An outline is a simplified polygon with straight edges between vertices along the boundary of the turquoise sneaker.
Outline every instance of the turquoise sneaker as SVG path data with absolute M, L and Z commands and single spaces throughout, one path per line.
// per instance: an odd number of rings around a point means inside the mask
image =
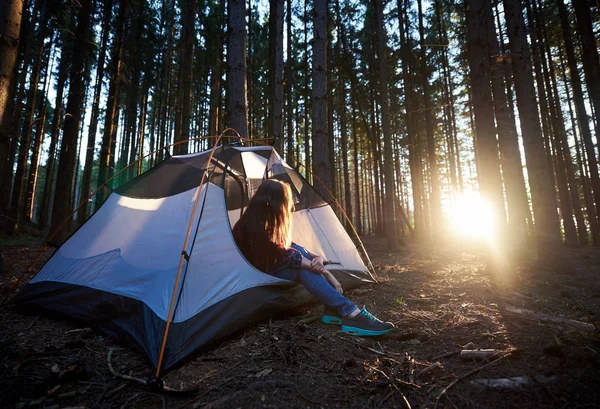
M 384 322 L 378 319 L 366 310 L 367 309 L 363 306 L 361 311 L 356 317 L 342 317 L 342 332 L 357 336 L 380 336 L 389 333 L 395 326 L 389 322 Z
M 336 309 L 330 307 L 324 306 L 324 310 L 323 315 L 321 321 L 326 324 L 331 325 L 341 325 L 342 323 L 342 318 Z

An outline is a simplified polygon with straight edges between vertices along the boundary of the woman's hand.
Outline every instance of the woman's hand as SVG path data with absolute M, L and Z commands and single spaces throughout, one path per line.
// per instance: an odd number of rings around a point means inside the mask
M 324 266 L 323 262 L 324 262 L 323 258 L 319 256 L 315 257 L 311 260 L 310 268 L 309 269 L 316 272 L 322 272 L 324 269 L 325 271 Z
M 324 276 L 326 279 L 335 289 L 337 291 L 341 294 L 343 294 L 343 289 L 341 285 L 337 279 L 329 272 L 326 273 L 328 274 L 324 274 Z

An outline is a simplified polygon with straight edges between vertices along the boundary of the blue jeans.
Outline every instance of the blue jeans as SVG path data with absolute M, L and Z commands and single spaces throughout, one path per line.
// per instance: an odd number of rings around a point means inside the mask
M 321 274 L 313 272 L 307 269 L 289 267 L 285 266 L 271 273 L 275 277 L 296 282 L 302 283 L 309 292 L 318 299 L 326 306 L 337 310 L 341 316 L 347 316 L 357 308 L 352 302 L 337 291 Z M 301 252 L 305 258 L 312 260 L 310 254 L 301 246 L 293 243 L 292 247 Z

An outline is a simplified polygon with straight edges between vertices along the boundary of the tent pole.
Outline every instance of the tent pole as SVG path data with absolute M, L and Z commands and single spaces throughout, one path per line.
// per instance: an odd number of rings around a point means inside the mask
M 215 150 L 217 149 L 223 135 L 228 129 L 226 129 L 217 139 L 210 153 L 207 163 L 208 163 L 206 171 L 203 173 L 201 181 L 196 190 L 196 196 L 190 217 L 181 255 L 175 283 L 169 309 L 160 352 L 155 375 L 155 379 L 159 378 L 163 361 L 165 348 L 172 319 L 173 312 L 183 265 L 187 257 L 187 248 L 191 231 L 194 223 L 194 218 L 201 193 L 202 186 L 203 186 L 209 172 L 208 167 L 211 163 Z

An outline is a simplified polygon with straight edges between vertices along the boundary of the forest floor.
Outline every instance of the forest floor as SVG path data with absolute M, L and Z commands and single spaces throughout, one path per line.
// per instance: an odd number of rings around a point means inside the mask
M 365 304 L 376 316 L 393 322 L 398 328 L 386 336 L 375 338 L 356 338 L 340 332 L 338 328 L 320 323 L 321 306 L 313 303 L 294 313 L 258 324 L 198 355 L 166 376 L 165 383 L 172 388 L 197 389 L 185 397 L 159 394 L 145 386 L 113 375 L 108 364 L 119 374 L 148 379 L 154 370 L 142 355 L 87 328 L 33 314 L 19 314 L 12 305 L 0 307 L 0 407 L 5 408 L 278 408 L 540 408 L 600 408 L 600 335 L 594 325 L 600 325 L 600 248 L 568 249 L 568 257 L 573 267 L 569 274 L 557 274 L 526 260 L 513 270 L 494 275 L 487 270 L 483 253 L 456 248 L 404 247 L 400 253 L 387 253 L 384 240 L 369 237 L 365 242 L 381 283 L 349 291 L 350 298 L 360 305 Z M 0 277 L 2 296 L 36 253 L 36 241 L 5 246 L 5 271 Z M 499 354 L 488 360 L 461 359 L 459 350 L 494 349 Z M 37 267 L 53 252 L 47 249 Z

